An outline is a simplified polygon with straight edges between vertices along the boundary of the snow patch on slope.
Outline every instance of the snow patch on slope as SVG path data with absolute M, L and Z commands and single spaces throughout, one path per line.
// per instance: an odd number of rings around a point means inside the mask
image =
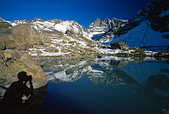
M 150 23 L 147 21 L 143 21 L 143 22 L 138 25 L 138 26 L 131 30 L 127 33 L 118 37 L 113 38 L 112 41 L 104 43 L 102 44 L 109 45 L 113 42 L 121 41 L 125 41 L 130 47 L 135 47 L 152 46 L 165 46 L 169 45 L 169 39 L 163 38 L 164 33 L 160 33 L 159 31 L 155 31 L 151 29 Z
M 39 32 L 47 31 L 48 32 L 53 32 L 58 31 L 64 33 L 68 30 L 69 30 L 75 33 L 76 34 L 80 35 L 86 38 L 90 37 L 89 36 L 89 34 L 85 28 L 79 24 L 77 22 L 68 20 L 64 21 L 63 20 L 58 22 L 59 21 L 54 21 L 57 19 L 49 20 L 41 20 L 39 19 L 37 20 L 38 19 L 30 21 L 24 20 L 16 20 L 12 22 L 8 22 L 13 26 L 15 26 L 19 24 L 27 24 L 31 25 L 31 27 Z

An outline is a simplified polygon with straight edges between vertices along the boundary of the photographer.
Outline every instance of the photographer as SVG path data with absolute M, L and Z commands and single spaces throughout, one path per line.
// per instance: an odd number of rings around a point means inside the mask
M 3 97 L 3 102 L 6 104 L 13 105 L 11 106 L 16 106 L 28 103 L 31 101 L 33 93 L 32 77 L 31 75 L 29 76 L 28 77 L 26 72 L 23 71 L 18 73 L 18 78 L 19 80 L 15 82 L 14 81 L 6 91 Z M 29 82 L 29 87 L 27 86 L 27 82 Z

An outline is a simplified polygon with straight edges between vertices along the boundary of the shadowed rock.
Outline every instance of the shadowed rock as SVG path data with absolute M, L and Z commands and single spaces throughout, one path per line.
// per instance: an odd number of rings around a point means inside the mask
M 111 44 L 111 49 L 115 49 L 128 50 L 129 49 L 128 45 L 124 42 L 115 42 Z
M 35 62 L 32 60 L 31 56 L 27 54 L 27 53 L 23 51 L 6 50 L 4 51 L 0 51 L 1 54 L 0 55 L 1 60 L 0 63 L 0 85 L 8 87 L 11 83 L 17 80 L 17 73 L 21 71 L 23 71 L 27 72 L 28 75 L 32 75 L 33 79 L 32 78 L 33 84 L 33 85 L 35 89 L 46 85 L 47 83 L 46 77 L 43 71 L 39 65 Z

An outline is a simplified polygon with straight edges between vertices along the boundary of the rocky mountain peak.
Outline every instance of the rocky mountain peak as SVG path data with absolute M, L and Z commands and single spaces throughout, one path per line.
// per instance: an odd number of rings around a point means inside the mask
M 102 36 L 104 36 L 104 34 L 108 32 L 112 32 L 112 31 L 114 32 L 110 35 L 113 36 L 113 33 L 119 29 L 120 27 L 121 26 L 126 23 L 126 20 L 119 19 L 113 18 L 112 19 L 106 18 L 106 19 L 102 21 L 98 18 L 97 17 L 96 21 L 95 21 L 89 25 L 89 27 L 87 29 L 91 34 L 92 37 L 91 38 L 96 41 L 100 41 L 98 42 L 102 41 Z M 104 39 L 103 41 L 108 39 L 103 38 Z
M 101 23 L 101 22 L 100 18 L 96 18 L 96 20 L 92 23 L 90 24 L 88 28 L 93 27 L 100 27 Z
M 101 21 L 100 18 L 96 18 L 96 19 L 93 24 L 95 26 L 100 26 Z
M 108 18 L 106 18 L 106 19 L 102 21 L 98 18 L 92 23 L 91 23 L 87 29 L 88 29 L 88 31 L 92 33 L 93 32 L 103 32 L 101 33 L 109 31 L 109 29 L 114 29 L 112 28 L 120 25 L 125 22 L 127 21 L 119 19 L 113 18 L 112 19 L 112 20 Z

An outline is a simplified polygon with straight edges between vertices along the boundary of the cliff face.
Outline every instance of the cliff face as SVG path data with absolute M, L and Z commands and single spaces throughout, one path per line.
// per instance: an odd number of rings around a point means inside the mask
M 114 30 L 115 31 L 122 25 L 127 21 L 125 20 L 118 19 L 116 18 L 108 19 L 108 18 L 102 21 L 101 21 L 98 17 L 95 21 L 88 26 L 87 30 L 91 33 L 97 32 L 97 33 L 101 32 L 105 32 L 104 33 L 109 31 L 109 29 L 112 29 L 112 32 Z
M 128 20 L 123 20 L 115 18 L 109 19 L 108 18 L 102 21 L 98 18 L 94 21 L 94 22 L 89 25 L 87 29 L 91 35 L 91 39 L 92 39 L 101 43 L 109 41 L 113 38 L 111 37 L 114 37 L 114 33 L 117 31 L 118 31 L 121 26 L 125 26 L 124 25 L 127 21 Z

